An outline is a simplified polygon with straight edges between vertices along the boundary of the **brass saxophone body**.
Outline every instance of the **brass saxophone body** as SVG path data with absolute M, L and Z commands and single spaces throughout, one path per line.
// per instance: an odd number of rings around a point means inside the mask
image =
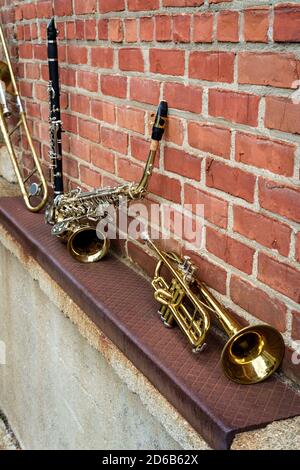
M 97 261 L 101 259 L 107 254 L 110 244 L 109 240 L 104 234 L 97 231 L 97 225 L 100 220 L 109 216 L 109 208 L 111 205 L 115 207 L 119 206 L 121 199 L 125 198 L 129 201 L 143 198 L 146 194 L 149 181 L 152 174 L 153 167 L 156 154 L 159 144 L 164 132 L 168 110 L 167 102 L 162 101 L 159 106 L 153 126 L 152 135 L 149 154 L 141 180 L 137 183 L 126 183 L 113 188 L 102 188 L 96 189 L 90 192 L 83 192 L 79 188 L 62 195 L 57 196 L 54 200 L 52 204 L 48 206 L 45 215 L 46 222 L 53 225 L 51 233 L 56 236 L 66 243 L 69 251 L 72 256 L 79 261 L 87 263 Z

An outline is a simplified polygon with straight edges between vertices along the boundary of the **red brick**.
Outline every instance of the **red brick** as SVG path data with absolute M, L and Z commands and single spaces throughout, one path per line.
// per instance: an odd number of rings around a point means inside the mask
M 199 189 L 195 187 L 185 183 L 184 190 L 184 204 L 192 204 L 193 208 L 197 204 L 202 204 L 204 207 L 204 215 L 205 219 L 218 226 L 223 228 L 227 228 L 228 214 L 228 205 L 225 201 Z
M 76 38 L 76 27 L 74 22 L 73 21 L 70 21 L 66 22 L 66 39 L 71 40 Z
M 31 44 L 29 43 L 19 44 L 19 57 L 22 59 L 32 59 L 33 57 L 33 48 Z
M 150 63 L 150 71 L 154 73 L 183 76 L 184 72 L 185 52 L 182 50 L 170 50 L 154 49 L 150 49 L 149 57 Z
M 245 41 L 250 42 L 268 42 L 269 16 L 270 12 L 268 7 L 254 8 L 248 9 L 244 11 L 244 35 Z
M 50 18 L 52 15 L 52 5 L 50 0 L 46 1 L 40 1 L 36 4 L 37 16 L 39 18 Z
M 117 120 L 118 126 L 144 134 L 145 132 L 145 112 L 141 110 L 129 107 L 123 106 L 117 108 Z
M 73 69 L 68 68 L 64 68 L 60 67 L 59 74 L 60 72 L 60 80 L 61 84 L 68 86 L 75 87 L 76 85 L 76 71 Z
M 16 6 L 15 9 L 15 20 L 18 21 L 23 19 L 23 17 L 22 6 Z
M 86 14 L 90 13 L 91 14 L 97 11 L 97 0 L 83 0 L 85 1 L 79 0 L 75 0 L 74 5 L 75 14 L 79 15 L 82 14 Z
M 125 20 L 125 36 L 126 42 L 137 42 L 138 38 L 138 24 L 137 19 L 127 19 L 129 20 Z
M 204 0 L 163 0 L 163 5 L 167 7 L 171 6 L 172 7 L 186 7 L 190 6 L 193 7 L 200 6 L 204 4 Z
M 93 165 L 108 172 L 113 173 L 114 173 L 115 169 L 115 157 L 113 153 L 108 150 L 98 146 L 94 145 L 91 148 L 91 158 Z
M 265 169 L 277 174 L 288 176 L 292 176 L 293 174 L 294 167 L 295 145 L 284 142 L 272 140 L 249 134 L 241 133 L 237 133 L 236 138 L 236 160 L 245 164 Z
M 133 163 L 127 159 L 123 158 L 119 158 L 117 162 L 117 168 L 118 176 L 123 179 L 127 181 L 133 182 L 134 181 L 139 181 L 142 175 L 143 171 L 142 167 Z
M 266 98 L 265 126 L 272 129 L 276 129 L 285 132 L 300 134 L 300 104 L 292 101 L 285 98 L 271 96 Z
M 103 48 L 97 47 L 95 47 L 91 49 L 91 65 L 95 67 L 104 68 L 112 68 L 113 66 L 113 62 L 114 52 L 112 48 L 108 48 L 104 47 Z
M 38 83 L 35 83 L 35 97 L 37 100 L 44 101 L 48 101 L 49 97 L 48 90 L 46 86 Z M 29 83 L 20 82 L 21 94 L 21 96 L 32 96 L 32 85 L 33 84 Z
M 165 147 L 164 156 L 164 166 L 165 170 L 181 175 L 187 178 L 193 179 L 200 182 L 201 164 L 201 159 L 198 158 L 183 151 L 169 147 Z
M 300 272 L 294 268 L 286 264 L 280 262 L 260 252 L 258 260 L 258 279 L 267 285 L 298 303 L 300 302 Z
M 299 232 L 296 237 L 296 259 L 299 263 L 300 261 L 300 232 Z
M 77 116 L 65 113 L 63 113 L 62 118 L 63 125 L 63 129 L 68 132 L 70 132 L 76 134 L 78 133 L 78 120 Z
M 81 119 L 79 121 L 79 135 L 84 138 L 93 142 L 99 143 L 100 139 L 99 126 L 96 122 L 85 121 Z
M 211 13 L 205 12 L 203 13 L 195 14 L 194 17 L 193 42 L 200 42 L 209 43 L 213 41 L 213 23 L 214 15 Z
M 167 41 L 171 41 L 172 37 L 172 21 L 170 16 L 168 15 L 158 15 L 156 16 L 155 17 L 155 21 L 156 41 L 164 42 Z
M 149 142 L 142 138 L 137 136 L 132 136 L 130 137 L 131 147 L 131 155 L 136 159 L 145 162 L 148 156 L 149 152 Z M 154 166 L 158 167 L 157 158 Z
M 128 0 L 128 10 L 133 11 L 155 10 L 159 8 L 159 0 Z
M 194 51 L 190 53 L 189 68 L 189 77 L 191 78 L 219 82 L 225 82 L 229 83 L 233 82 L 234 74 L 234 60 L 235 54 L 229 52 L 207 51 Z
M 142 78 L 138 78 L 132 77 L 130 80 L 130 98 L 135 101 L 156 105 L 159 101 L 160 89 L 160 82 L 146 79 Z
M 83 95 L 73 94 L 71 96 L 71 109 L 73 112 L 77 112 L 82 114 L 89 115 L 90 113 L 90 101 L 89 97 Z
M 101 127 L 101 141 L 102 145 L 118 152 L 126 155 L 127 154 L 128 142 L 128 135 L 122 131 L 118 131 L 111 129 L 103 127 Z
M 206 185 L 209 187 L 213 187 L 222 191 L 243 199 L 253 203 L 254 197 L 255 183 L 256 179 L 254 175 L 241 170 L 211 159 L 208 159 L 206 169 Z
M 68 48 L 67 52 L 68 56 L 68 62 L 74 64 L 86 64 L 87 62 L 87 48 L 85 47 L 74 45 L 69 45 Z
M 64 164 L 63 162 L 64 168 L 64 173 L 65 173 L 71 177 L 74 178 L 78 179 L 79 175 L 78 163 L 77 160 L 71 158 L 64 155 Z
M 116 11 L 123 11 L 125 8 L 125 0 L 108 0 L 110 1 L 104 0 L 99 0 L 99 7 L 100 13 L 106 13 Z
M 144 70 L 144 60 L 142 52 L 140 48 L 124 48 L 119 51 L 119 66 L 121 70 L 128 71 L 136 71 L 143 72 Z
M 274 14 L 273 37 L 274 41 L 283 42 L 300 42 L 300 6 L 295 3 L 284 5 L 278 5 L 275 7 Z
M 226 235 L 207 227 L 206 230 L 206 247 L 208 251 L 224 261 L 230 265 L 248 274 L 252 273 L 253 260 L 254 250 L 240 242 Z
M 31 118 L 29 117 L 41 118 L 40 105 L 37 103 L 27 102 L 26 105 L 26 109 L 28 117 Z
M 143 271 L 147 273 L 149 277 L 153 277 L 154 271 L 155 273 L 155 268 L 157 264 L 157 260 L 152 256 L 147 253 L 144 248 L 141 248 L 135 244 L 130 241 L 128 241 L 127 246 L 128 256 L 131 260 L 132 262 L 136 264 L 141 268 L 143 269 Z
M 202 109 L 202 88 L 194 86 L 185 85 L 177 83 L 172 82 L 170 83 L 164 83 L 164 96 L 170 107 L 189 111 L 196 113 L 201 113 Z
M 250 313 L 261 320 L 271 325 L 283 333 L 286 329 L 286 309 L 285 305 L 274 297 L 271 297 L 262 290 L 258 288 L 253 284 L 246 281 L 234 275 L 231 277 L 230 288 L 230 294 L 233 302 L 243 308 L 245 311 Z
M 282 183 L 261 179 L 259 182 L 259 199 L 261 207 L 275 213 L 299 223 L 300 221 L 300 188 L 295 186 L 288 186 Z
M 73 155 L 78 157 L 82 160 L 87 161 L 85 162 L 90 162 L 91 153 L 90 150 L 90 143 L 82 140 L 83 139 L 76 137 L 78 136 L 71 136 L 70 143 L 70 153 Z
M 85 39 L 88 40 L 95 40 L 96 38 L 96 21 L 91 19 L 92 20 L 86 20 L 84 23 L 84 29 Z
M 292 313 L 292 330 L 291 334 L 292 338 L 296 340 L 300 340 L 300 312 L 294 311 Z
M 67 60 L 67 49 L 65 45 L 61 44 L 59 44 L 58 47 L 58 59 L 59 63 L 66 62 Z M 84 54 L 83 49 L 82 51 L 81 49 L 79 56 L 80 54 L 80 61 Z
M 97 92 L 98 90 L 98 74 L 90 72 L 82 71 L 78 71 L 77 74 L 77 81 L 78 87 L 85 89 L 92 92 Z
M 174 143 L 178 145 L 182 145 L 183 141 L 183 125 L 182 120 L 179 119 L 174 117 L 169 117 L 168 120 L 164 137 L 166 141 L 169 141 Z
M 26 64 L 26 78 L 28 79 L 32 79 L 36 80 L 40 78 L 40 71 L 39 64 L 35 64 L 29 63 L 31 64 Z M 20 77 L 20 72 L 18 74 Z
M 98 38 L 104 40 L 108 40 L 108 20 L 106 19 L 100 19 L 98 22 Z
M 211 153 L 225 158 L 229 158 L 230 154 L 231 142 L 231 130 L 215 126 L 207 125 L 202 124 L 197 122 L 190 122 L 188 125 L 188 141 L 190 146 L 196 148 L 205 152 Z
M 145 42 L 149 42 L 153 41 L 154 33 L 154 22 L 152 17 L 146 17 L 140 19 L 140 40 Z
M 32 39 L 37 39 L 38 37 L 38 31 L 37 24 L 31 24 L 30 29 L 31 40 Z
M 95 119 L 109 123 L 114 124 L 116 119 L 115 118 L 115 108 L 114 104 L 98 100 L 93 99 L 92 101 L 91 99 L 91 114 Z
M 239 42 L 239 16 L 238 12 L 232 11 L 222 11 L 218 13 L 217 22 L 217 40 L 223 42 Z
M 181 186 L 180 181 L 158 173 L 154 173 L 152 176 L 150 181 L 149 190 L 152 194 L 157 195 L 165 199 L 172 201 L 176 203 L 181 203 Z
M 101 78 L 101 89 L 102 93 L 106 95 L 115 96 L 121 98 L 125 98 L 127 94 L 127 78 L 125 77 L 120 76 L 116 75 L 102 75 Z
M 80 165 L 80 181 L 90 187 L 97 188 L 101 187 L 101 174 L 87 167 Z
M 289 252 L 291 233 L 290 227 L 278 221 L 257 213 L 251 211 L 242 207 L 236 206 L 234 209 L 234 231 L 239 233 L 252 240 L 254 240 L 260 244 L 269 248 L 277 250 L 282 256 L 288 256 Z
M 211 89 L 209 92 L 209 114 L 216 117 L 222 117 L 227 120 L 234 122 L 251 126 L 257 126 L 258 120 L 258 110 L 260 98 L 258 96 L 245 93 L 238 93 L 226 90 Z
M 293 54 L 275 53 L 264 53 L 240 52 L 238 59 L 238 82 L 244 84 L 253 84 L 288 88 L 292 88 L 292 83 L 298 79 L 300 72 L 300 61 L 296 59 Z
M 26 19 L 31 19 L 36 18 L 36 5 L 32 3 L 29 3 L 22 6 L 22 10 L 23 18 Z
M 29 98 L 32 98 L 32 83 L 24 82 L 23 81 L 19 83 L 20 88 L 20 92 L 21 96 L 25 96 Z M 42 101 L 46 101 L 47 97 L 46 99 L 47 88 L 40 85 L 39 88 L 36 83 L 35 88 L 35 94 L 36 98 Z
M 173 41 L 179 43 L 186 43 L 190 42 L 191 19 L 191 16 L 182 14 L 181 15 L 177 15 L 173 17 Z
M 47 58 L 47 51 L 44 45 L 36 44 L 33 46 L 34 52 L 34 58 L 38 60 L 46 60 Z
M 54 7 L 55 15 L 58 16 L 71 16 L 73 12 L 72 4 L 72 0 L 54 0 Z
M 110 41 L 115 42 L 122 42 L 123 40 L 123 27 L 122 20 L 118 18 L 116 19 L 111 19 L 109 20 L 108 29 L 108 36 Z

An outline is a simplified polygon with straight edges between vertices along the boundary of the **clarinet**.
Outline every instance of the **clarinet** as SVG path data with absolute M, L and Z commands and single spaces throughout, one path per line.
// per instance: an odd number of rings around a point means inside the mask
M 49 79 L 48 89 L 49 95 L 49 123 L 50 127 L 49 131 L 50 141 L 50 149 L 49 154 L 50 162 L 51 182 L 54 192 L 54 198 L 63 194 L 62 158 L 62 125 L 60 111 L 60 95 L 59 82 L 58 59 L 57 36 L 58 32 L 55 26 L 54 18 L 52 18 L 47 28 Z

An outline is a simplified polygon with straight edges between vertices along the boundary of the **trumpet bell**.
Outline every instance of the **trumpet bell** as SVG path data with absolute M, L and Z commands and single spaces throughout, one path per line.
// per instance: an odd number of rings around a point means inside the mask
M 103 240 L 98 237 L 96 229 L 90 226 L 82 226 L 72 231 L 68 239 L 67 246 L 68 250 L 73 257 L 78 261 L 85 263 L 89 263 L 96 262 L 103 258 L 107 253 L 109 249 L 110 243 L 109 239 L 103 235 Z
M 235 382 L 243 384 L 252 384 L 260 382 L 264 380 L 274 373 L 281 363 L 284 355 L 285 348 L 283 339 L 280 333 L 275 329 L 267 325 L 258 325 L 256 326 L 250 326 L 243 328 L 230 337 L 222 352 L 221 361 L 224 372 L 228 378 Z

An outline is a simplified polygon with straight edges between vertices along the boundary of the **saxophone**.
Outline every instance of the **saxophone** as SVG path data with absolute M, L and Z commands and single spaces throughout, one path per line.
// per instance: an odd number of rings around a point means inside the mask
M 149 154 L 146 163 L 141 180 L 137 183 L 126 183 L 113 188 L 102 188 L 96 189 L 90 192 L 84 192 L 78 188 L 65 194 L 56 196 L 52 204 L 48 206 L 45 215 L 45 219 L 47 223 L 53 225 L 51 233 L 66 243 L 69 253 L 77 260 L 85 263 L 96 262 L 103 258 L 109 250 L 110 242 L 103 232 L 101 235 L 95 228 L 100 220 L 109 216 L 108 208 L 112 205 L 118 207 L 122 199 L 126 197 L 128 201 L 140 199 L 146 195 L 149 181 L 152 174 L 153 166 L 159 143 L 163 135 L 166 123 L 168 111 L 168 106 L 165 101 L 161 101 L 159 105 L 153 125 Z

